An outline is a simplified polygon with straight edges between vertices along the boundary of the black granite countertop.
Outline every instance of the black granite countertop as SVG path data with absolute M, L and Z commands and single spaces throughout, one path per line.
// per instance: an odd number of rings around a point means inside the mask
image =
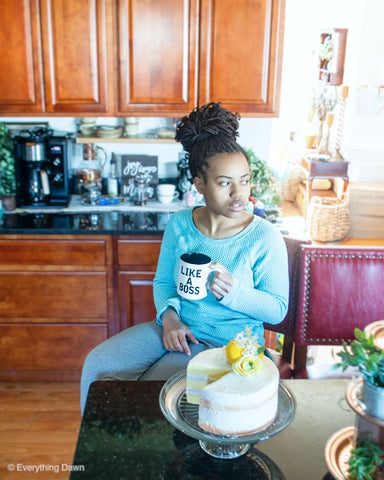
M 353 430 L 355 414 L 345 400 L 345 392 L 350 379 L 332 380 L 287 380 L 283 382 L 292 390 L 297 403 L 296 415 L 291 424 L 285 429 L 272 437 L 251 446 L 246 454 L 234 459 L 220 459 L 212 457 L 203 451 L 198 441 L 172 426 L 162 414 L 159 403 L 159 394 L 164 381 L 98 381 L 93 383 L 90 388 L 73 461 L 70 480 L 126 480 L 211 480 L 215 479 L 248 480 L 254 479 L 293 480 L 328 480 L 333 478 L 328 471 L 324 452 L 327 442 L 346 428 Z
M 0 234 L 67 234 L 71 235 L 82 234 L 121 235 L 128 234 L 132 235 L 141 234 L 162 235 L 172 212 L 142 212 L 134 211 L 120 212 L 112 211 L 106 212 L 56 213 L 50 213 L 44 210 L 40 213 L 10 213 L 4 214 L 0 219 Z
M 12 212 L 0 212 L 0 234 L 33 234 L 72 235 L 89 234 L 112 235 L 162 235 L 171 215 L 177 211 L 187 208 L 183 202 L 177 199 L 170 204 L 161 204 L 156 201 L 150 201 L 144 207 L 132 205 L 127 202 L 121 202 L 117 205 L 99 206 L 83 205 L 79 195 L 74 195 L 67 207 L 59 209 L 45 208 L 16 209 Z M 271 217 L 269 220 L 276 224 L 282 234 L 290 234 L 281 218 Z

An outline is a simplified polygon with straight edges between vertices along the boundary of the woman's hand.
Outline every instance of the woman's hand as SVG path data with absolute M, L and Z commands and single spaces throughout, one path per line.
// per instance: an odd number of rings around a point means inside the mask
M 191 353 L 187 340 L 187 338 L 194 343 L 198 345 L 198 342 L 190 329 L 180 321 L 176 311 L 172 308 L 168 308 L 161 316 L 163 328 L 163 334 L 162 338 L 164 347 L 167 350 L 172 351 L 183 352 L 190 357 Z
M 225 267 L 217 262 L 215 262 L 209 267 L 213 270 L 215 270 L 214 274 L 210 274 L 212 279 L 209 284 L 209 288 L 213 296 L 219 300 L 229 293 L 232 287 L 233 283 L 233 279 L 231 275 Z

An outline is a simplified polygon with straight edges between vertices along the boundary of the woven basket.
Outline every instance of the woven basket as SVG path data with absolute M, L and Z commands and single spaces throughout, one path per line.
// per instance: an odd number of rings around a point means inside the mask
M 350 225 L 350 215 L 348 201 L 336 198 L 315 196 L 311 198 L 309 214 L 310 234 L 312 239 L 318 241 L 327 242 L 341 240 L 347 235 Z
M 282 179 L 281 186 L 281 194 L 284 200 L 294 201 L 300 184 L 302 182 L 306 179 L 306 172 L 303 167 L 296 165 L 285 172 Z

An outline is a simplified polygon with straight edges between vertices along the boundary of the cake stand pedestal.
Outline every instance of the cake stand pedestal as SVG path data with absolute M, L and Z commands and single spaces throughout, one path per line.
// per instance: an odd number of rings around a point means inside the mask
M 202 450 L 213 457 L 221 459 L 230 459 L 237 458 L 245 454 L 249 449 L 251 445 L 268 439 L 286 428 L 292 421 L 295 415 L 296 407 L 295 397 L 286 384 L 280 382 L 278 394 L 278 412 L 276 417 L 272 424 L 265 429 L 249 435 L 241 436 L 223 436 L 217 435 L 207 432 L 199 427 L 198 422 L 198 406 L 187 402 L 186 395 L 186 372 L 184 371 L 175 374 L 169 378 L 162 388 L 159 398 L 160 407 L 165 418 L 176 428 L 185 434 L 198 440 Z

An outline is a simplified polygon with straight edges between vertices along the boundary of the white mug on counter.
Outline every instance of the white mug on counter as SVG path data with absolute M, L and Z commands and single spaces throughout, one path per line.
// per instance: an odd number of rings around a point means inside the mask
M 183 253 L 180 257 L 178 277 L 177 290 L 178 294 L 185 299 L 194 300 L 199 300 L 207 296 L 207 285 L 210 274 L 214 272 L 210 267 L 212 261 L 210 257 L 204 254 L 196 252 Z
M 178 193 L 174 184 L 159 184 L 157 188 L 157 193 L 158 199 L 160 203 L 171 203 L 174 199 L 178 197 Z

